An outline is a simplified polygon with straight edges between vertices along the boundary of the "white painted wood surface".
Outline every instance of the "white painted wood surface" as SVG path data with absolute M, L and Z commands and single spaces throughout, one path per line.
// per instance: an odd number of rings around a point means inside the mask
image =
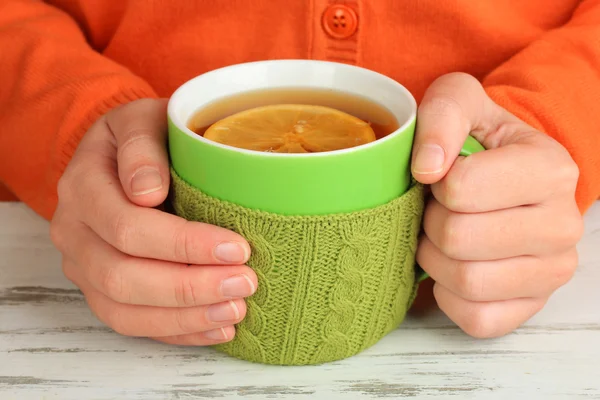
M 483 341 L 468 338 L 438 311 L 420 319 L 410 318 L 397 330 L 369 350 L 351 359 L 317 367 L 277 367 L 251 364 L 229 358 L 211 349 L 167 346 L 147 340 L 122 337 L 105 327 L 92 316 L 78 290 L 61 275 L 59 255 L 49 240 L 48 224 L 19 203 L 0 203 L 0 400 L 55 399 L 67 400 L 108 399 L 379 399 L 383 398 L 454 399 L 600 399 L 600 202 L 587 214 L 586 235 L 580 244 L 580 267 L 574 279 L 556 293 L 542 312 L 513 334 L 499 339 Z

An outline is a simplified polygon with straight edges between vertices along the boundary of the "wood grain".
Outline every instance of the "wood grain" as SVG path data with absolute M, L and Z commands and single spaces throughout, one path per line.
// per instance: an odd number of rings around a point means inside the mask
M 551 298 L 546 308 L 513 334 L 494 340 L 475 340 L 466 336 L 438 311 L 408 318 L 402 326 L 369 350 L 350 359 L 315 367 L 277 367 L 252 364 L 230 358 L 211 349 L 168 346 L 143 339 L 121 337 L 97 321 L 90 312 L 81 293 L 61 275 L 59 255 L 48 239 L 48 225 L 23 205 L 16 203 L 2 203 L 0 207 L 0 399 L 58 399 L 65 400 L 100 399 L 396 399 L 400 398 L 439 399 L 600 399 L 600 202 L 586 216 L 586 234 L 580 245 L 580 266 L 574 279 Z

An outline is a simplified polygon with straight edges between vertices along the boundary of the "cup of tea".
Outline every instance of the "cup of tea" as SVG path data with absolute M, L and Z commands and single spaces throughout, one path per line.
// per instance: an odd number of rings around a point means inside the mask
M 247 264 L 258 274 L 258 291 L 247 299 L 247 316 L 237 326 L 234 340 L 215 347 L 235 357 L 249 361 L 281 365 L 301 365 L 318 364 L 350 357 L 375 344 L 402 322 L 413 301 L 422 273 L 414 263 L 423 210 L 423 188 L 411 178 L 410 163 L 416 120 L 417 103 L 409 91 L 395 80 L 370 70 L 345 64 L 308 60 L 277 60 L 239 64 L 211 71 L 186 82 L 171 96 L 168 107 L 169 141 L 172 181 L 171 200 L 175 213 L 184 218 L 220 226 L 235 231 L 247 239 L 253 252 Z M 461 155 L 466 155 L 484 148 L 469 136 Z

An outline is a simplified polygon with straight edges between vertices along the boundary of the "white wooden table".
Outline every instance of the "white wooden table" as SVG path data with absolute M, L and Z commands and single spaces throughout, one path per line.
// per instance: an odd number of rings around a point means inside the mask
M 90 313 L 81 294 L 61 273 L 59 255 L 49 240 L 48 224 L 19 203 L 0 203 L 0 400 L 59 399 L 63 400 L 112 399 L 382 399 L 407 398 L 430 399 L 600 399 L 600 202 L 586 216 L 586 235 L 580 244 L 580 267 L 574 279 L 555 294 L 545 309 L 514 334 L 495 340 L 481 341 L 468 338 L 438 311 L 420 319 L 410 318 L 398 329 L 368 351 L 353 358 L 318 367 L 277 367 L 252 364 L 229 358 L 211 349 L 175 347 L 140 339 L 122 337 L 102 325 Z

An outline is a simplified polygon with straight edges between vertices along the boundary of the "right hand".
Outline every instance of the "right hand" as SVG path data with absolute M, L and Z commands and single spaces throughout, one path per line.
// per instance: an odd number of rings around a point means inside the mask
M 235 333 L 234 325 L 244 318 L 246 311 L 245 299 L 257 289 L 257 276 L 245 263 L 250 255 L 250 246 L 240 235 L 225 229 L 197 222 L 190 222 L 154 208 L 165 202 L 169 187 L 169 167 L 166 146 L 166 100 L 142 99 L 114 109 L 99 119 L 86 133 L 58 185 L 58 206 L 51 224 L 51 238 L 63 256 L 63 270 L 66 276 L 81 289 L 91 309 L 98 318 L 117 332 L 129 336 L 149 337 L 167 343 L 186 345 L 210 345 L 230 341 Z

